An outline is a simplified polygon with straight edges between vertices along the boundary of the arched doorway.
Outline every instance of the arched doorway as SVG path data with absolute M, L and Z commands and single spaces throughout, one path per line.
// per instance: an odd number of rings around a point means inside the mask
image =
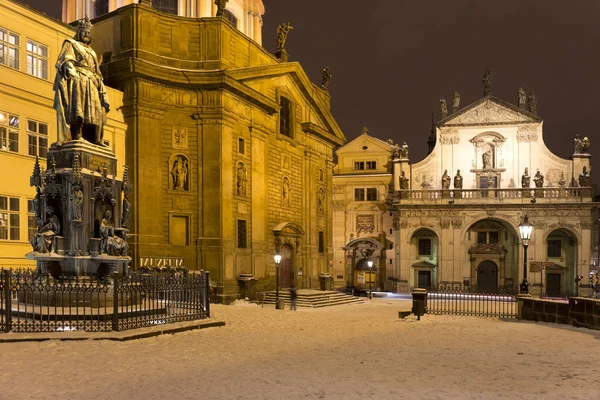
M 280 251 L 281 258 L 279 276 L 279 288 L 288 288 L 292 286 L 294 282 L 294 250 L 292 246 L 286 243 L 281 246 Z
M 477 269 L 477 288 L 479 292 L 486 293 L 497 293 L 498 289 L 498 268 L 497 264 L 489 260 L 485 260 L 480 263 Z

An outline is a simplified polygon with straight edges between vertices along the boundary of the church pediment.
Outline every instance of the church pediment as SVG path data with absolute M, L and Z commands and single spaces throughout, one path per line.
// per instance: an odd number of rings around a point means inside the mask
M 370 155 L 379 154 L 390 154 L 393 150 L 393 145 L 387 143 L 379 139 L 369 135 L 364 129 L 363 134 L 354 139 L 336 151 L 337 155 L 343 155 L 353 153 L 364 153 L 367 149 Z
M 539 122 L 542 120 L 532 114 L 511 104 L 496 98 L 489 96 L 478 101 L 451 115 L 439 122 L 438 126 L 458 126 L 481 125 L 508 125 Z

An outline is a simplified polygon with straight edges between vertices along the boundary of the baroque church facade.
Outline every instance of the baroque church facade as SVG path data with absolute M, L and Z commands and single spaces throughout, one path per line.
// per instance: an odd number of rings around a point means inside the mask
M 452 111 L 448 113 L 445 101 L 441 102 L 442 119 L 432 126 L 427 158 L 411 163 L 407 143 L 401 146 L 374 138 L 366 132 L 337 151 L 338 163 L 333 169 L 334 263 L 333 273 L 336 287 L 352 287 L 365 290 L 371 275 L 378 290 L 405 292 L 417 287 L 448 285 L 487 292 L 516 291 L 523 278 L 524 253 L 518 227 L 526 216 L 534 228 L 528 251 L 528 272 L 529 292 L 535 295 L 558 297 L 589 294 L 591 264 L 596 264 L 592 250 L 594 244 L 596 208 L 590 183 L 590 141 L 586 138 L 575 137 L 573 154 L 570 159 L 563 159 L 551 153 L 543 141 L 543 121 L 537 113 L 535 95 L 527 96 L 521 88 L 516 106 L 491 94 L 491 77 L 484 80 L 484 96 L 461 109 L 458 93 L 453 100 Z M 374 261 L 372 271 L 365 266 L 368 260 Z
M 319 288 L 319 277 L 327 273 L 332 262 L 331 187 L 334 147 L 344 144 L 345 138 L 330 111 L 330 96 L 326 88 L 312 83 L 298 62 L 287 62 L 284 32 L 278 32 L 278 56 L 272 55 L 261 46 L 256 24 L 250 33 L 242 19 L 263 12 L 261 1 L 229 1 L 219 17 L 166 8 L 163 3 L 146 1 L 119 7 L 94 19 L 94 50 L 103 57 L 102 70 L 106 84 L 124 91 L 121 111 L 127 124 L 126 161 L 134 190 L 129 244 L 134 267 L 174 261 L 175 265 L 210 271 L 217 301 L 227 303 L 239 297 L 245 290 L 242 282 L 252 281 L 257 291 L 275 289 L 277 274 L 279 287 Z M 273 255 L 278 251 L 282 256 L 278 275 Z

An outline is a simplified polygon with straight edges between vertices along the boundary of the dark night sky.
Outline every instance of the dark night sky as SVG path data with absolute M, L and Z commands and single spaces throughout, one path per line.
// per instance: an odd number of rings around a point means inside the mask
M 371 0 L 360 2 L 337 0 L 263 0 L 266 8 L 263 30 L 263 44 L 270 52 L 275 50 L 276 25 L 289 21 L 294 26 L 286 45 L 291 61 L 300 61 L 313 82 L 320 83 L 322 67 L 329 66 L 333 77 L 329 87 L 332 97 L 332 111 L 349 141 L 359 135 L 362 126 L 367 126 L 371 134 L 380 138 L 409 142 L 413 163 L 426 156 L 431 111 L 439 115 L 439 98 L 445 97 L 450 107 L 453 89 L 460 91 L 462 107 L 481 97 L 483 90 L 481 80 L 486 64 L 494 70 L 493 94 L 516 104 L 518 86 L 523 85 L 528 92 L 534 90 L 538 99 L 538 112 L 544 120 L 544 139 L 550 150 L 562 157 L 571 156 L 574 133 L 590 137 L 592 155 L 600 146 L 600 133 L 593 119 L 597 114 L 600 64 L 600 2 L 591 0 L 512 0 L 492 1 L 470 0 Z M 21 0 L 51 15 L 60 17 L 60 0 Z M 594 174 L 595 181 L 600 180 L 600 175 Z

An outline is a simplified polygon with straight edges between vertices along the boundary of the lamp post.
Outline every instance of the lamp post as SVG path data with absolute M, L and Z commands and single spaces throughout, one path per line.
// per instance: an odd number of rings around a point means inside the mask
M 369 270 L 369 299 L 372 299 L 372 291 L 371 287 L 372 283 L 372 273 L 373 261 L 371 260 L 370 259 L 367 263 Z
M 524 259 L 523 280 L 520 286 L 520 294 L 528 294 L 527 269 L 527 250 L 533 229 L 533 225 L 529 223 L 527 215 L 525 215 L 523 222 L 518 226 L 522 242 L 524 249 Z
M 274 259 L 276 266 L 276 309 L 279 309 L 279 268 L 281 259 L 281 255 L 277 252 L 274 257 Z

